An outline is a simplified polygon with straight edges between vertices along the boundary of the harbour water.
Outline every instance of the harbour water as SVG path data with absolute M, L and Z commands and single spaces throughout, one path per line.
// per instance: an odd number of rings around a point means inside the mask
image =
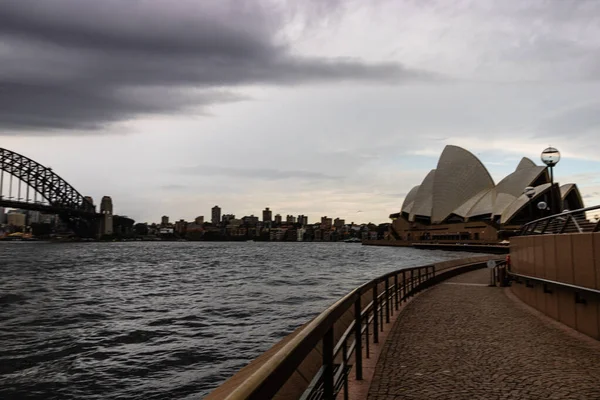
M 364 246 L 344 243 L 268 243 L 154 242 L 54 244 L 53 243 L 0 243 L 0 399 L 200 399 L 242 367 L 359 284 L 391 270 L 470 256 L 466 253 L 418 250 L 410 248 Z

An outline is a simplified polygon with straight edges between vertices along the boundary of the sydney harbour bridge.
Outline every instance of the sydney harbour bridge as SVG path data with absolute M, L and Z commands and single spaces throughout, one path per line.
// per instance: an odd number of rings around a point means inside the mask
M 100 212 L 96 212 L 92 198 L 84 196 L 66 181 L 47 167 L 27 157 L 0 147 L 0 207 L 37 211 L 48 214 L 56 214 L 77 236 L 86 237 L 95 237 L 107 234 L 112 234 L 112 200 L 105 196 L 102 200 L 100 207 Z

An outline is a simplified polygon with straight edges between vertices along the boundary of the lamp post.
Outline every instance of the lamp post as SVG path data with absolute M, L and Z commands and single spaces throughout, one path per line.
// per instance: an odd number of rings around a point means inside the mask
M 556 209 L 559 205 L 554 201 L 554 191 L 553 172 L 553 168 L 560 160 L 560 152 L 556 148 L 552 147 L 548 147 L 542 151 L 541 156 L 541 161 L 549 167 L 550 173 L 551 186 L 550 191 L 550 197 L 549 201 L 551 214 L 554 214 Z
M 531 220 L 533 220 L 533 210 L 531 202 L 531 200 L 534 196 L 536 192 L 536 189 L 533 187 L 529 186 L 525 188 L 523 193 L 528 197 L 529 201 L 528 200 L 530 216 Z

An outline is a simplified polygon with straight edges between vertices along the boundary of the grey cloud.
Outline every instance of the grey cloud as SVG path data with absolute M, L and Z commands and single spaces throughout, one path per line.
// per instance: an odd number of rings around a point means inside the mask
M 570 136 L 574 135 L 589 134 L 595 137 L 600 126 L 600 102 L 593 102 L 580 105 L 558 112 L 540 123 L 538 137 L 544 137 L 549 135 L 562 137 L 566 135 Z
M 179 190 L 188 188 L 189 186 L 178 184 L 165 184 L 160 186 L 160 189 L 167 190 Z
M 382 82 L 433 79 L 433 74 L 412 70 L 395 63 L 369 64 L 356 59 L 304 57 L 291 55 L 285 43 L 278 43 L 276 37 L 283 21 L 282 12 L 265 4 L 247 1 L 225 1 L 135 2 L 124 0 L 88 1 L 74 0 L 49 0 L 42 2 L 30 0 L 0 0 L 0 63 L 3 71 L 0 77 L 0 127 L 19 130 L 51 128 L 66 129 L 91 129 L 146 113 L 174 113 L 222 102 L 242 99 L 215 89 L 247 84 L 293 84 L 307 82 L 331 82 L 348 80 Z
M 304 179 L 314 181 L 323 180 L 327 181 L 340 179 L 339 176 L 330 175 L 318 172 L 298 170 L 280 170 L 264 168 L 243 168 L 200 165 L 199 166 L 179 168 L 174 172 L 197 175 L 206 175 L 211 176 L 216 175 L 237 178 L 245 178 L 267 180 Z

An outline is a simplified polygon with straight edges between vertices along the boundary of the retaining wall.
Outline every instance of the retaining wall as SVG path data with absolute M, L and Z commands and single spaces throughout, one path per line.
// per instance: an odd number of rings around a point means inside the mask
M 513 237 L 510 242 L 511 268 L 514 273 L 600 290 L 600 233 L 576 233 L 572 234 L 544 235 Z M 598 297 L 582 295 L 576 300 L 575 292 L 553 286 L 545 288 L 543 284 L 525 280 L 519 283 L 513 283 L 511 289 L 521 300 L 545 314 L 587 335 L 600 340 L 600 302 Z

